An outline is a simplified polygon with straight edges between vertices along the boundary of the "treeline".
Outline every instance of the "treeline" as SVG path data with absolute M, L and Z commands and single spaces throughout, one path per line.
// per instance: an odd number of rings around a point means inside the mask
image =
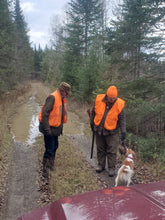
M 29 78 L 33 69 L 34 64 L 33 63 L 33 51 L 29 42 L 29 38 L 27 34 L 28 30 L 26 22 L 25 22 L 23 14 L 21 9 L 19 0 L 11 1 L 4 0 L 0 0 L 0 90 L 1 94 L 6 91 L 10 90 L 14 86 L 19 83 Z
M 16 0 L 13 11 L 9 6 L 6 0 L 1 0 L 0 7 L 2 19 L 0 19 L 0 54 L 2 62 L 0 63 L 1 91 L 4 91 L 14 85 L 14 83 L 20 82 L 30 77 L 38 78 L 57 86 L 61 81 L 65 81 L 71 84 L 72 88 L 72 96 L 81 102 L 93 103 L 97 93 L 105 93 L 107 89 L 110 85 L 115 84 L 119 91 L 119 96 L 126 101 L 127 131 L 127 144 L 133 146 L 138 150 L 142 157 L 149 159 L 156 159 L 159 157 L 160 161 L 165 162 L 165 89 L 165 28 L 164 24 L 165 18 L 165 7 L 164 0 L 123 0 L 122 4 L 116 8 L 114 19 L 110 18 L 108 9 L 112 5 L 106 5 L 108 1 L 104 0 L 70 0 L 65 14 L 62 21 L 58 16 L 54 17 L 51 27 L 52 33 L 51 40 L 51 46 L 47 47 L 43 50 L 40 46 L 32 51 L 27 34 L 27 26 L 24 20 L 22 12 L 19 5 L 19 0 Z

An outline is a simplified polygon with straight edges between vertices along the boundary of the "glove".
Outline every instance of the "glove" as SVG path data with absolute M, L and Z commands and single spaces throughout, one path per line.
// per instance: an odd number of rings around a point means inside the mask
M 120 146 L 119 148 L 119 152 L 122 156 L 122 154 L 125 155 L 126 153 L 126 147 L 124 146 Z
M 90 124 L 90 126 L 93 133 L 94 130 L 94 124 Z

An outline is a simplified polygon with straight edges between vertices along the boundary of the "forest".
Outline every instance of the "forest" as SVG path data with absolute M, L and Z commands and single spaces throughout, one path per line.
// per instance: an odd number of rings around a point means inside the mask
M 72 98 L 81 104 L 87 103 L 92 105 L 97 94 L 106 93 L 107 89 L 110 85 L 117 85 L 119 96 L 126 101 L 127 135 L 127 144 L 135 148 L 139 153 L 142 159 L 153 161 L 160 160 L 164 165 L 165 161 L 165 24 L 165 5 L 164 0 L 125 0 L 116 8 L 113 19 L 109 17 L 107 10 L 106 0 L 70 0 L 63 21 L 56 16 L 51 25 L 51 33 L 50 46 L 46 46 L 44 50 L 40 46 L 36 47 L 32 47 L 28 33 L 29 29 L 20 6 L 20 0 L 0 0 L 0 89 L 1 95 L 11 90 L 17 85 L 32 79 L 41 80 L 55 87 L 62 81 L 68 82 L 72 87 Z

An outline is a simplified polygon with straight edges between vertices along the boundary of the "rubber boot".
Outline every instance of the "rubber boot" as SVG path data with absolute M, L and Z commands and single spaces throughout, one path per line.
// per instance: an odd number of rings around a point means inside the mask
M 55 157 L 56 156 L 50 158 L 50 170 L 53 171 L 54 169 L 54 165 Z
M 49 176 L 50 160 L 49 158 L 43 158 L 43 175 L 42 173 L 43 177 L 48 178 Z
M 54 169 L 54 158 L 50 158 L 50 167 L 49 167 L 52 172 Z

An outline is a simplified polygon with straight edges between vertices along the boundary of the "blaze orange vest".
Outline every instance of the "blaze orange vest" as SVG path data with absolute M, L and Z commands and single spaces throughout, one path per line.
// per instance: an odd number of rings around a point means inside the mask
M 114 130 L 116 128 L 118 119 L 118 116 L 121 112 L 124 107 L 125 103 L 125 101 L 119 98 L 118 97 L 116 101 L 108 113 L 105 119 L 104 128 L 108 130 Z M 107 104 L 103 101 L 102 101 L 105 96 L 105 94 L 101 94 L 96 97 L 95 106 L 95 111 L 94 124 L 98 127 L 103 117 L 105 111 L 106 105 Z
M 53 95 L 55 99 L 55 100 L 52 111 L 50 112 L 49 117 L 49 125 L 55 127 L 59 127 L 61 123 L 62 113 L 62 103 L 61 96 L 58 90 L 54 91 L 51 95 Z M 63 123 L 66 123 L 67 122 L 66 105 L 66 101 L 64 98 L 64 119 Z M 39 114 L 39 121 L 42 122 L 42 113 L 44 105 L 43 105 Z

